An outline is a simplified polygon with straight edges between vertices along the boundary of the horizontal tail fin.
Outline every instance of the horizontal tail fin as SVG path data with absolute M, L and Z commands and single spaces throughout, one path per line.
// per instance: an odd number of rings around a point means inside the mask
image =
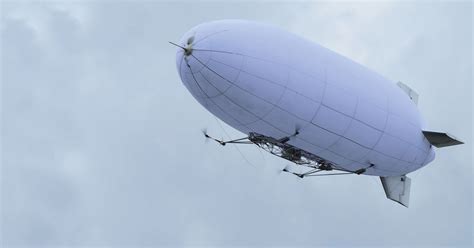
M 422 131 L 424 135 L 431 144 L 439 148 L 449 146 L 464 144 L 462 141 L 460 141 L 453 136 L 447 133 L 436 132 L 428 131 Z

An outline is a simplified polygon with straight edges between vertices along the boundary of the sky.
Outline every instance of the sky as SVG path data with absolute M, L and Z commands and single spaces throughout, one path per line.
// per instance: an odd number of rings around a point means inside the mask
M 386 2 L 382 3 L 270 2 L 158 2 L 154 1 L 120 2 L 89 1 L 77 2 L 58 1 L 45 3 L 1 1 L 1 179 L 0 247 L 72 247 L 241 246 L 432 246 L 467 247 L 473 244 L 472 128 L 473 124 L 473 48 L 473 4 L 469 2 Z M 374 70 L 394 81 L 402 81 L 420 94 L 418 106 L 430 130 L 449 132 L 465 142 L 462 146 L 439 149 L 434 162 L 408 175 L 412 179 L 410 207 L 406 208 L 386 199 L 378 177 L 358 176 L 323 177 L 303 179 L 277 172 L 289 164 L 252 146 L 234 147 L 205 142 L 201 132 L 203 128 L 219 138 L 237 138 L 243 135 L 217 120 L 196 101 L 181 83 L 175 64 L 176 49 L 167 41 L 178 41 L 187 30 L 200 23 L 220 19 L 247 19 L 273 24 L 318 43 Z

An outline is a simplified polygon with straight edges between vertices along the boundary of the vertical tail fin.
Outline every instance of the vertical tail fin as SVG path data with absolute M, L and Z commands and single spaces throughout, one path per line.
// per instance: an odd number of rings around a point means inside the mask
M 411 180 L 411 179 L 407 177 L 406 178 L 406 174 L 401 176 L 385 177 L 380 177 L 385 193 L 388 199 L 395 201 L 408 208 L 409 203 Z
M 397 86 L 401 88 L 416 105 L 417 105 L 419 96 L 417 92 L 416 92 L 408 86 L 405 84 L 401 82 L 397 82 Z

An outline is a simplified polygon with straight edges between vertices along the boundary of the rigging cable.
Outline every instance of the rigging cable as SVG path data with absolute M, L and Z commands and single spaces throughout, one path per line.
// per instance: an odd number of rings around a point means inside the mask
M 257 167 L 247 159 L 237 145 L 237 144 L 234 143 L 233 145 L 242 157 L 247 163 L 248 164 L 255 168 Z M 223 131 L 229 140 L 231 139 L 230 135 L 228 133 L 224 128 L 220 121 L 214 115 L 214 117 L 216 121 L 219 125 L 220 127 Z

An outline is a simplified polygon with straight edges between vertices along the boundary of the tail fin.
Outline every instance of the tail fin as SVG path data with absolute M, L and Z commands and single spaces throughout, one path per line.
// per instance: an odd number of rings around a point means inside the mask
M 417 92 L 416 92 L 407 85 L 401 82 L 397 82 L 397 86 L 404 91 L 413 102 L 417 105 L 419 96 Z
M 389 199 L 399 203 L 404 206 L 408 208 L 410 193 L 410 187 L 411 183 L 411 179 L 402 174 L 402 176 L 380 177 L 386 196 Z
M 462 141 L 460 141 L 453 136 L 447 133 L 436 132 L 428 131 L 422 131 L 424 135 L 431 144 L 439 148 L 449 146 L 464 144 Z

